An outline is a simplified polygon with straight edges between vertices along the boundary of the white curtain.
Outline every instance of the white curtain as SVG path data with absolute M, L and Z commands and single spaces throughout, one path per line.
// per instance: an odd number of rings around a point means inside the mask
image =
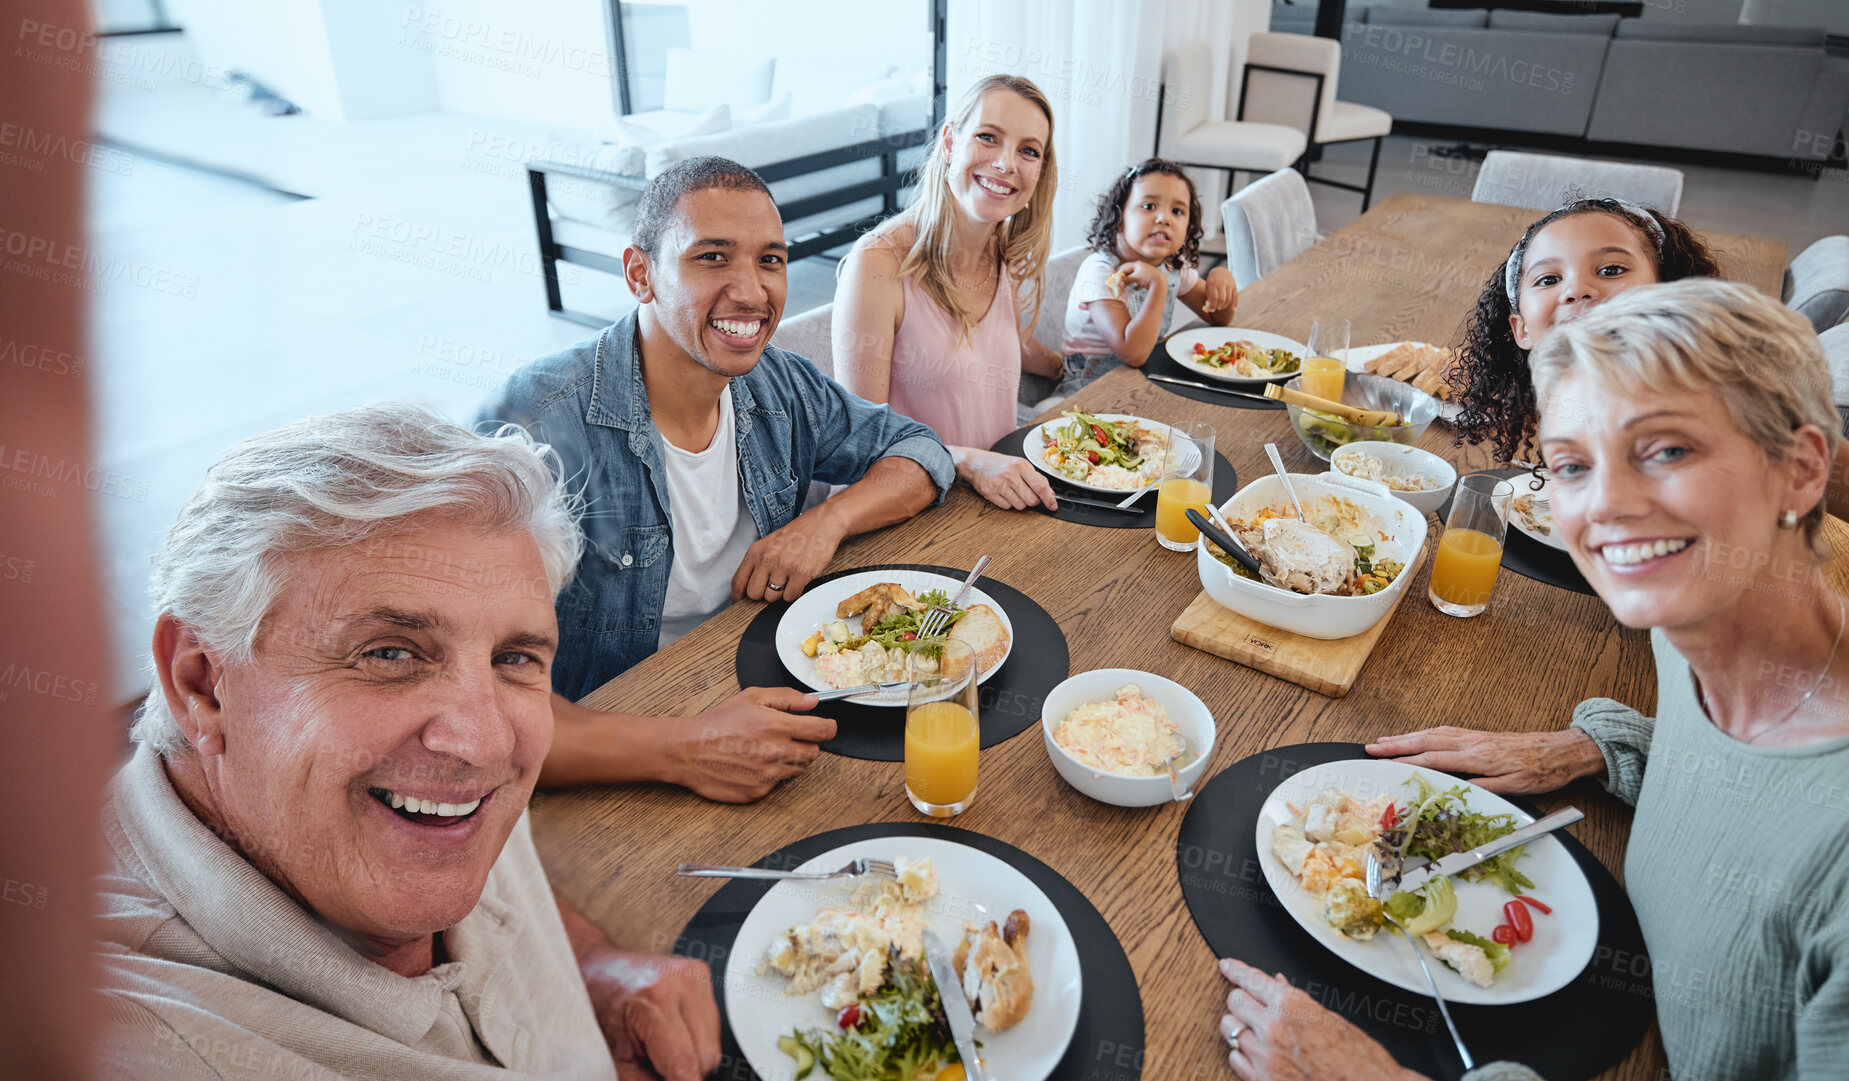
M 1268 27 L 1270 0 L 951 0 L 947 32 L 949 110 L 953 110 L 964 90 L 979 78 L 999 71 L 1028 76 L 1046 93 L 1054 108 L 1054 148 L 1060 171 L 1060 187 L 1055 206 L 1054 251 L 1082 243 L 1099 196 L 1121 172 L 1154 153 L 1156 111 L 1164 53 L 1184 41 L 1205 41 L 1213 47 L 1215 64 L 1209 116 L 1225 118 L 1237 87 L 1234 76 L 1244 56 L 1246 37 Z M 1218 231 L 1224 173 L 1200 172 L 1196 174 L 1208 232 Z

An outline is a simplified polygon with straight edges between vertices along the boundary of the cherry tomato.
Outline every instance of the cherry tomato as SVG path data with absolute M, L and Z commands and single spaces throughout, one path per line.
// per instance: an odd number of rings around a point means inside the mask
M 1518 943 L 1518 937 L 1514 928 L 1507 924 L 1501 924 L 1494 929 L 1491 936 L 1494 941 L 1503 945 L 1512 946 Z
M 1533 923 L 1528 907 L 1519 901 L 1509 901 L 1504 906 L 1504 914 L 1519 940 L 1525 943 L 1533 937 Z
M 1546 904 L 1531 896 L 1524 895 L 1518 898 L 1518 900 L 1534 908 L 1544 914 L 1552 915 L 1552 909 Z
M 857 1003 L 852 1003 L 842 1008 L 837 1019 L 838 1027 L 845 1031 L 859 1026 L 861 1018 L 861 1006 Z
M 1100 460 L 1100 456 L 1098 452 L 1094 451 L 1086 451 L 1087 456 L 1092 464 L 1098 464 Z
M 908 632 L 903 633 L 902 638 L 907 641 L 914 640 L 917 638 L 916 632 Z
M 1196 342 L 1193 347 L 1193 354 L 1197 356 L 1205 354 L 1208 350 L 1204 343 Z

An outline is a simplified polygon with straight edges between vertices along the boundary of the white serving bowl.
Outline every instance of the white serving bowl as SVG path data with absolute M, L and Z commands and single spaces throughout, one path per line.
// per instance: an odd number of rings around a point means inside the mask
M 1341 447 L 1332 454 L 1330 460 L 1332 471 L 1347 476 L 1342 466 L 1343 460 L 1367 453 L 1381 460 L 1388 476 L 1421 475 L 1435 479 L 1438 483 L 1435 488 L 1419 491 L 1390 490 L 1392 495 L 1412 505 L 1422 513 L 1434 513 L 1449 497 L 1458 477 L 1454 467 L 1439 456 L 1418 448 L 1385 441 L 1361 441 Z
M 1047 753 L 1059 775 L 1081 793 L 1105 803 L 1126 807 L 1145 807 L 1169 802 L 1173 795 L 1167 770 L 1148 778 L 1100 771 L 1076 759 L 1055 741 L 1053 731 L 1072 711 L 1085 704 L 1113 700 L 1122 686 L 1136 684 L 1144 696 L 1160 704 L 1177 727 L 1188 749 L 1176 765 L 1183 792 L 1193 787 L 1201 778 L 1217 734 L 1212 714 L 1198 697 L 1180 684 L 1152 673 L 1127 669 L 1101 669 L 1076 674 L 1051 689 L 1043 705 L 1042 731 Z
M 1364 632 L 1385 616 L 1415 575 L 1404 569 L 1388 587 L 1372 595 L 1353 597 L 1302 594 L 1242 577 L 1208 553 L 1206 544 L 1196 545 L 1198 573 L 1204 589 L 1214 601 L 1235 612 L 1262 623 L 1311 638 L 1340 639 Z M 1409 569 L 1424 545 L 1428 531 L 1426 516 L 1378 483 L 1329 472 L 1321 475 L 1291 474 L 1291 483 L 1300 501 L 1332 494 L 1348 500 L 1377 517 L 1389 538 L 1376 544 L 1376 558 L 1393 558 Z M 1291 504 L 1277 475 L 1266 474 L 1241 489 L 1219 509 L 1229 521 L 1249 520 L 1267 506 L 1285 510 Z

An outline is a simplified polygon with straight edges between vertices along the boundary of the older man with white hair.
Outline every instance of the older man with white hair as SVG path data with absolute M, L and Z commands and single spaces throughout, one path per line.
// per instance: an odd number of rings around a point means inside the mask
M 110 786 L 103 819 L 113 864 L 102 885 L 103 959 L 111 1028 L 101 1061 L 106 1075 L 141 1078 L 354 1077 L 389 1079 L 701 1077 L 718 1063 L 718 1017 L 707 966 L 687 959 L 623 953 L 551 892 L 533 846 L 526 810 L 553 733 L 550 669 L 558 643 L 553 601 L 580 559 L 581 532 L 544 449 L 518 431 L 487 439 L 420 409 L 375 407 L 299 421 L 241 442 L 216 464 L 183 511 L 156 560 L 153 662 L 158 683 L 133 731 L 138 749 Z

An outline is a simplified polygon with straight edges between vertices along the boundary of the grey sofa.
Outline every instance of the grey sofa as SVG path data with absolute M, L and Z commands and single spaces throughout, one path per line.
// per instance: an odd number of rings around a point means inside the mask
M 1387 110 L 1398 122 L 1471 128 L 1814 163 L 1828 160 L 1849 103 L 1849 60 L 1827 54 L 1824 31 L 1754 26 L 1705 26 L 1603 15 L 1553 15 L 1496 10 L 1438 10 L 1376 6 L 1351 10 L 1344 28 L 1340 85 L 1345 98 Z M 1314 7 L 1279 5 L 1272 10 L 1273 32 L 1312 33 Z

